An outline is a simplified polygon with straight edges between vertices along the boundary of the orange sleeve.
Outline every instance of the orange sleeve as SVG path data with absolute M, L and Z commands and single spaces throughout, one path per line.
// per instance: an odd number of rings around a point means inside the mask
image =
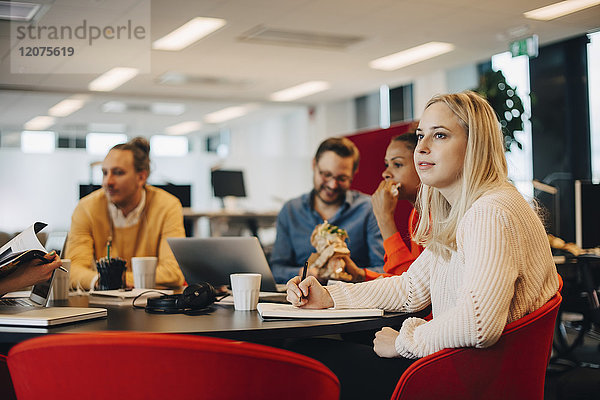
M 408 269 L 412 263 L 420 254 L 423 250 L 423 248 L 411 240 L 411 248 L 409 249 L 406 245 L 399 232 L 396 232 L 395 234 L 383 241 L 385 253 L 384 258 L 384 273 L 379 273 L 365 269 L 365 280 L 372 280 L 382 276 L 384 277 L 396 275 L 400 275 Z M 418 219 L 414 208 L 409 217 L 409 227 L 411 235 L 414 230 L 415 225 Z

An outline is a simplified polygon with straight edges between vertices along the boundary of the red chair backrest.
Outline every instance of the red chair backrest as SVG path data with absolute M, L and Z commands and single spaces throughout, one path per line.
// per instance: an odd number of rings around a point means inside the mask
M 473 348 L 445 349 L 416 361 L 402 375 L 392 396 L 393 400 L 417 399 L 422 400 L 482 399 L 491 400 L 542 400 L 543 395 L 545 375 L 550 355 L 555 322 L 562 297 L 557 292 L 546 304 L 537 310 L 507 325 L 497 343 L 490 347 L 481 349 Z
M 224 400 L 229 399 L 267 398 L 339 399 L 339 382 L 336 376 L 320 362 L 292 352 L 251 343 L 196 336 L 123 332 L 52 335 L 31 339 L 14 346 L 9 353 L 8 363 L 18 399 L 141 399 L 158 398 L 173 399 L 200 398 Z
M 359 168 L 352 182 L 351 188 L 362 192 L 369 195 L 373 194 L 382 180 L 382 172 L 385 170 L 384 161 L 386 150 L 392 138 L 408 132 L 414 132 L 416 126 L 416 122 L 406 122 L 393 125 L 386 129 L 377 129 L 353 134 L 346 137 L 352 141 L 360 151 L 360 161 Z M 408 246 L 410 246 L 410 236 L 408 232 L 408 219 L 413 207 L 408 201 L 404 200 L 398 202 L 394 217 L 397 228 Z
M 0 354 L 0 399 L 5 400 L 12 400 L 16 399 L 11 378 L 7 364 L 6 356 Z

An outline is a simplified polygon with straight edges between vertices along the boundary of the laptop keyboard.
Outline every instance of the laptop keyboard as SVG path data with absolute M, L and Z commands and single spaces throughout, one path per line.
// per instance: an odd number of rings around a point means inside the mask
M 23 299 L 15 298 L 7 298 L 3 299 L 0 299 L 0 306 L 31 306 L 31 304 L 27 301 Z

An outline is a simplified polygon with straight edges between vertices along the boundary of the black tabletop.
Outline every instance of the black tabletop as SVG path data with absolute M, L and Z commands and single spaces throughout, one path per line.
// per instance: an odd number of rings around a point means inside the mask
M 216 303 L 205 313 L 197 315 L 173 314 L 151 314 L 142 309 L 135 309 L 131 306 L 93 305 L 90 306 L 106 308 L 108 312 L 108 318 L 85 321 L 47 328 L 13 327 L 0 326 L 0 343 L 14 343 L 43 334 L 88 332 L 101 331 L 133 331 L 144 332 L 194 334 L 258 342 L 272 340 L 339 334 L 382 329 L 385 325 L 398 328 L 407 317 L 424 315 L 426 313 L 419 314 L 387 313 L 382 317 L 346 319 L 307 319 L 273 320 L 263 321 L 257 311 L 235 311 L 232 305 L 220 304 Z M 67 300 L 54 302 L 49 305 L 65 306 L 88 307 L 88 296 L 72 296 Z

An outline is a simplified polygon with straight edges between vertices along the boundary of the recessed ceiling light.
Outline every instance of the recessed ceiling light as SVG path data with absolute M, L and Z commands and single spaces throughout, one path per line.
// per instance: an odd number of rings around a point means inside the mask
M 257 106 L 253 104 L 247 104 L 247 105 L 227 107 L 227 108 L 204 115 L 204 121 L 207 123 L 216 124 L 240 117 L 247 114 L 250 111 L 256 108 Z
M 24 124 L 24 128 L 27 130 L 37 131 L 38 130 L 44 130 L 51 126 L 55 123 L 55 118 L 51 116 L 36 116 Z
M 387 71 L 391 71 L 429 59 L 449 52 L 454 50 L 455 46 L 449 43 L 439 42 L 431 42 L 383 57 L 374 60 L 369 63 L 369 67 L 376 69 Z
M 55 105 L 48 110 L 48 115 L 56 117 L 65 117 L 82 108 L 86 101 L 88 97 L 86 96 L 72 96 L 72 97 L 65 99 Z
M 292 87 L 275 92 L 270 95 L 270 100 L 275 101 L 291 101 L 321 92 L 326 90 L 330 88 L 330 83 L 323 81 L 309 81 Z
M 182 135 L 197 131 L 201 129 L 203 125 L 200 121 L 188 121 L 182 122 L 165 128 L 165 132 L 169 135 Z
M 136 76 L 139 72 L 138 68 L 116 67 L 103 74 L 88 84 L 88 89 L 94 91 L 111 91 L 115 89 Z
M 526 18 L 546 21 L 551 20 L 600 4 L 600 0 L 568 0 L 560 2 L 536 9 L 526 12 L 523 14 Z
M 118 101 L 108 101 L 102 105 L 102 111 L 108 113 L 122 113 L 126 111 L 127 110 L 127 106 L 124 102 Z
M 88 131 L 91 132 L 114 133 L 122 133 L 126 132 L 127 125 L 123 123 L 98 123 L 92 122 L 87 125 Z
M 150 104 L 150 110 L 153 114 L 162 115 L 175 115 L 175 116 L 183 114 L 185 111 L 185 104 L 181 103 L 170 103 L 158 102 Z
M 227 23 L 224 19 L 214 18 L 198 17 L 189 21 L 185 24 L 163 37 L 153 42 L 152 48 L 158 50 L 179 51 L 215 31 L 219 29 Z

